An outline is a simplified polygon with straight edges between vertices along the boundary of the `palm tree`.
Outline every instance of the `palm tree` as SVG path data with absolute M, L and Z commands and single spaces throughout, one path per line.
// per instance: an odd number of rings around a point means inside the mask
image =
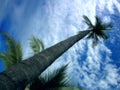
M 2 59 L 6 66 L 6 70 L 7 69 L 13 65 L 20 62 L 22 59 L 22 50 L 20 42 L 16 42 L 16 40 L 7 33 L 5 32 L 1 32 L 5 37 L 6 38 L 7 50 L 6 52 L 0 52 L 0 58 Z
M 90 34 L 93 33 L 93 40 L 96 40 L 92 43 L 99 40 L 95 39 L 96 35 L 99 39 L 100 38 L 106 39 L 104 38 L 105 36 L 103 32 L 102 34 L 102 32 L 107 30 L 111 28 L 111 23 L 105 24 L 107 23 L 103 23 L 97 16 L 96 18 L 96 22 L 94 26 L 87 17 L 88 16 L 83 16 L 83 19 L 84 17 L 86 23 L 89 27 L 88 26 L 88 30 L 79 32 L 79 34 L 73 36 L 63 41 L 62 41 L 51 47 L 46 49 L 43 51 L 39 53 L 34 55 L 34 56 L 27 59 L 23 61 L 18 64 L 17 64 L 0 74 L 0 89 L 5 90 L 16 90 L 16 89 L 20 90 L 24 89 L 26 85 L 40 75 L 41 71 L 42 72 L 50 65 L 60 56 L 71 47 L 77 42 L 83 38 L 88 35 L 92 35 Z M 93 27 L 90 27 L 91 26 Z

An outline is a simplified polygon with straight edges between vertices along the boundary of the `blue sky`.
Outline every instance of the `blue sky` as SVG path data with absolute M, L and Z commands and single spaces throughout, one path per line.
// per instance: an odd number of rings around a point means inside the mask
M 54 44 L 71 36 L 76 34 L 79 30 L 85 30 L 87 27 L 83 21 L 82 17 L 83 15 L 87 15 L 94 24 L 95 20 L 94 16 L 97 15 L 99 16 L 106 22 L 112 21 L 114 25 L 113 29 L 109 33 L 110 37 L 109 40 L 104 42 L 102 40 L 101 42 L 97 47 L 93 49 L 91 46 L 91 40 L 88 41 L 84 39 L 77 43 L 71 48 L 52 65 L 49 69 L 53 69 L 54 67 L 59 66 L 68 62 L 71 62 L 71 66 L 70 68 L 69 75 L 68 75 L 71 80 L 71 83 L 77 86 L 81 86 L 86 88 L 88 90 L 119 90 L 120 88 L 120 57 L 120 49 L 119 51 L 120 45 L 119 46 L 120 40 L 120 8 L 120 0 L 65 0 L 13 0 L 0 0 L 0 29 L 6 31 L 12 35 L 16 40 L 21 42 L 23 50 L 23 55 L 24 53 L 23 59 L 30 57 L 32 53 L 29 47 L 29 39 L 31 35 L 33 35 L 43 40 L 46 48 L 49 47 Z M 3 36 L 0 34 L 0 50 L 1 52 L 6 50 L 5 40 Z M 0 72 L 1 70 L 2 72 L 3 68 L 2 62 L 0 62 Z

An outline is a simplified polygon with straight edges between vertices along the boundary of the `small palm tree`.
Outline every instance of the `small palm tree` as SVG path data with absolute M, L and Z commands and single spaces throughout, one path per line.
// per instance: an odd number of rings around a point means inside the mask
M 8 68 L 15 64 L 20 62 L 22 59 L 22 50 L 20 42 L 18 42 L 11 36 L 7 33 L 5 32 L 1 32 L 5 37 L 6 38 L 7 50 L 6 52 L 0 52 L 0 58 L 2 59 L 6 66 L 6 68 Z

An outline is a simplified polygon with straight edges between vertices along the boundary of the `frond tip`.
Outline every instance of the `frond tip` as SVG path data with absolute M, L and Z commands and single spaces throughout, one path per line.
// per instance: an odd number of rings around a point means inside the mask
M 87 16 L 83 15 L 84 21 L 88 26 L 90 28 L 94 27 L 93 26 L 92 22 L 90 20 Z

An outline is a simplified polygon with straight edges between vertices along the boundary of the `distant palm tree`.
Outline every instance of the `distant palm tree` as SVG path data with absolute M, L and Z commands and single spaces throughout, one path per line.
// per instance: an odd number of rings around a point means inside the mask
M 1 72 L 0 79 L 0 87 L 4 90 L 13 90 L 20 89 L 20 90 L 24 88 L 27 84 L 40 75 L 41 71 L 42 72 L 50 65 L 60 56 L 67 50 L 77 42 L 86 36 L 89 35 L 89 38 L 91 35 L 93 40 L 93 44 L 97 45 L 96 44 L 96 40 L 98 42 L 100 37 L 101 38 L 106 39 L 106 37 L 104 33 L 103 32 L 111 28 L 111 23 L 107 23 L 107 24 L 102 22 L 97 16 L 96 18 L 96 22 L 94 26 L 90 21 L 87 16 L 83 16 L 87 25 L 88 25 L 88 30 L 84 31 L 80 31 L 79 34 L 73 36 L 65 40 L 60 42 L 53 46 L 37 54 L 32 57 L 28 58 L 28 59 L 23 61 L 2 73 Z M 92 36 L 91 34 L 92 32 Z M 7 79 L 7 83 L 6 81 Z M 9 85 L 9 89 L 8 87 Z M 99 38 L 96 38 L 97 37 Z M 7 78 L 8 77 L 10 78 Z
M 5 63 L 6 69 L 12 66 L 17 63 L 19 63 L 22 59 L 22 50 L 20 42 L 17 42 L 13 37 L 8 34 L 9 33 L 3 32 L 1 30 L 1 32 L 5 37 L 6 38 L 7 50 L 6 52 L 0 52 L 0 57 L 3 61 Z

